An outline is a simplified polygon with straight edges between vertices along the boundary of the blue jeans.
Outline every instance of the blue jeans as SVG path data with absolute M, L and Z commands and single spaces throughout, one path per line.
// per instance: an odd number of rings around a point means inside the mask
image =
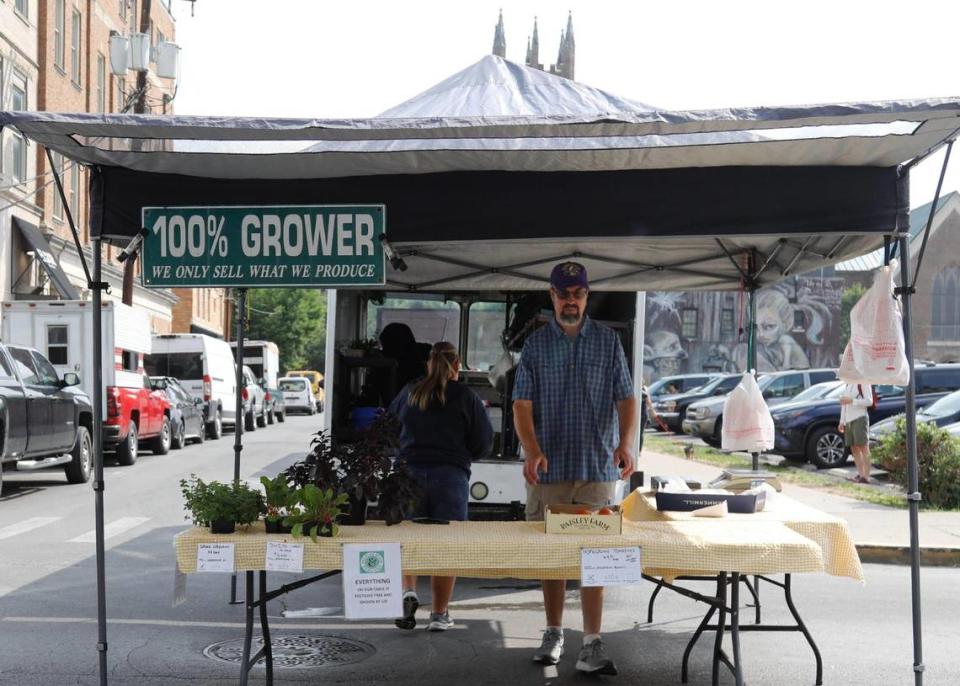
M 462 468 L 445 464 L 429 465 L 412 465 L 408 466 L 422 489 L 422 495 L 414 510 L 413 517 L 425 517 L 453 521 L 466 521 L 468 512 L 469 484 L 469 474 Z

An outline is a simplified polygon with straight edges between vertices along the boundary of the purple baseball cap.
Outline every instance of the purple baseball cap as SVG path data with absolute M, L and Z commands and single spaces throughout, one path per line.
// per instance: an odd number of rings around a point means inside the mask
M 553 269 L 550 276 L 550 285 L 561 292 L 571 287 L 576 287 L 589 288 L 587 273 L 586 268 L 581 264 L 576 262 L 568 261 L 557 264 Z

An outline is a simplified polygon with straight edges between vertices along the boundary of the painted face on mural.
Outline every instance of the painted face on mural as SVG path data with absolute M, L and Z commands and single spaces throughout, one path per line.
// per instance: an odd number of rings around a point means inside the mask
M 687 358 L 687 353 L 684 349 L 678 335 L 674 332 L 661 330 L 652 332 L 646 337 L 644 357 L 644 364 L 652 366 L 658 378 L 679 373 L 683 363 Z

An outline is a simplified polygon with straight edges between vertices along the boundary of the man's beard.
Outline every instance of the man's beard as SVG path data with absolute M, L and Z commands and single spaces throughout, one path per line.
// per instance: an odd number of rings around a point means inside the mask
M 560 319 L 561 323 L 568 325 L 575 325 L 579 323 L 581 319 L 581 312 L 579 308 L 576 308 L 572 314 L 567 308 L 561 309 Z

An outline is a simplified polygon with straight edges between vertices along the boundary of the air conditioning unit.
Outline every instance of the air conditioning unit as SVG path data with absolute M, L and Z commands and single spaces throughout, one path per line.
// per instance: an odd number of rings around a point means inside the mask
M 157 75 L 162 78 L 173 79 L 177 79 L 179 75 L 179 70 L 180 46 L 174 43 L 165 41 L 158 44 L 156 50 L 156 67 Z
M 148 71 L 150 58 L 150 36 L 145 33 L 132 33 L 130 37 L 130 68 L 136 71 Z

